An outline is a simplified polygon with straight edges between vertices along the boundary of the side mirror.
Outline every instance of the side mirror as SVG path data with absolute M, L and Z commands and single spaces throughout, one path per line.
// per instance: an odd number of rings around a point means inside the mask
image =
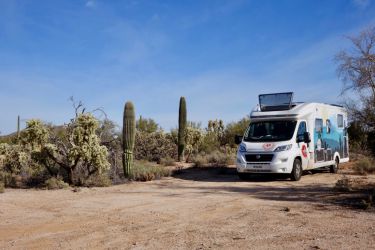
M 304 142 L 306 143 L 310 143 L 311 141 L 310 133 L 308 132 L 304 132 L 303 136 L 304 138 Z
M 243 139 L 243 136 L 237 135 L 235 135 L 235 139 L 234 137 L 235 141 L 235 142 L 238 146 L 242 141 Z

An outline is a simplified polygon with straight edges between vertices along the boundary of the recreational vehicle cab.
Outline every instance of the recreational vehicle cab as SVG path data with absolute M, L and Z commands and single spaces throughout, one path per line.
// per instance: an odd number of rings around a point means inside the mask
M 342 106 L 320 103 L 299 103 L 293 102 L 293 92 L 286 93 L 266 94 L 259 95 L 259 105 L 252 111 L 250 116 L 251 122 L 244 135 L 236 137 L 236 141 L 239 145 L 237 155 L 237 173 L 242 180 L 252 173 L 272 173 L 289 174 L 292 180 L 298 181 L 301 177 L 303 171 L 306 170 L 324 167 L 329 167 L 331 173 L 336 173 L 340 163 L 349 161 L 349 156 L 347 128 L 347 112 Z

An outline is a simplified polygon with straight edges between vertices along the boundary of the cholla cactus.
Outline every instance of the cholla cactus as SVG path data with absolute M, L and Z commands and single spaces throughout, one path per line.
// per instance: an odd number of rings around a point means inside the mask
M 184 154 L 186 139 L 186 134 L 187 116 L 186 105 L 186 101 L 184 97 L 181 97 L 180 99 L 179 110 L 179 119 L 178 138 L 178 159 L 179 161 L 183 161 L 184 159 Z
M 10 145 L 5 143 L 1 143 L 0 146 L 0 170 L 6 170 L 6 171 L 14 174 L 18 174 L 20 173 L 22 168 L 27 166 L 27 164 L 30 160 L 30 155 L 23 152 L 21 147 L 17 145 Z
M 203 134 L 201 130 L 197 128 L 195 128 L 188 126 L 186 130 L 186 144 L 187 162 L 191 154 L 193 154 L 198 153 L 200 145 L 202 144 L 203 138 Z
M 49 138 L 49 133 L 48 129 L 43 123 L 43 122 L 37 119 L 32 119 L 26 122 L 26 128 L 22 131 L 21 136 L 22 144 L 28 146 L 31 150 L 35 150 L 40 151 L 44 144 L 46 144 Z
M 69 149 L 68 154 L 68 159 L 71 166 L 75 165 L 78 158 L 88 169 L 89 167 L 88 172 L 97 172 L 100 174 L 104 171 L 108 170 L 110 166 L 107 158 L 108 156 L 108 152 L 106 147 L 100 145 L 100 141 L 99 137 L 95 133 L 98 128 L 99 124 L 97 120 L 93 115 L 89 113 L 80 114 L 76 119 L 72 133 L 70 137 L 71 142 L 73 146 Z M 53 151 L 52 146 L 48 149 Z
M 133 154 L 135 138 L 135 131 L 136 127 L 135 116 L 134 106 L 131 102 L 127 102 L 125 105 L 124 109 L 123 122 L 123 163 L 124 173 L 125 177 L 129 177 L 131 174 L 132 167 L 133 161 Z

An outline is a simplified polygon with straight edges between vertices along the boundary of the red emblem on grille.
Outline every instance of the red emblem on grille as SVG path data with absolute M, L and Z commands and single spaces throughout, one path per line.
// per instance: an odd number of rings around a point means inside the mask
M 264 144 L 263 145 L 263 149 L 267 151 L 272 149 L 273 147 L 273 143 L 266 143 Z

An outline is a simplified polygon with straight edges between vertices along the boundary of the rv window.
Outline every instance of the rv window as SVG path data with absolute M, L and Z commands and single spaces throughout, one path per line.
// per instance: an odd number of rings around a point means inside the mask
M 307 132 L 306 125 L 306 124 L 303 120 L 299 125 L 297 133 L 297 140 L 303 141 L 304 139 L 304 133 Z
M 322 131 L 323 127 L 323 120 L 321 119 L 316 119 L 315 122 L 315 129 L 317 133 L 322 133 L 323 129 Z
M 331 130 L 331 123 L 329 119 L 327 119 L 326 122 L 326 130 L 327 134 L 330 134 Z
M 343 128 L 344 126 L 343 115 L 339 114 L 337 116 L 337 124 L 338 128 Z

